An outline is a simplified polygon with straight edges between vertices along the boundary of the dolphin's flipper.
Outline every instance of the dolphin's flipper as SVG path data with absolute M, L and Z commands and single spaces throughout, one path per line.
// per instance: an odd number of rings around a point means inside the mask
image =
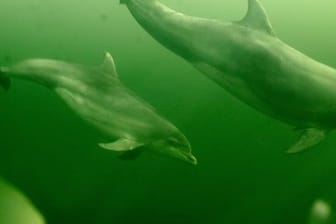
M 274 35 L 274 32 L 271 24 L 269 20 L 266 12 L 264 8 L 259 1 L 260 0 L 248 0 L 248 10 L 246 16 L 239 22 L 240 24 L 250 28 L 258 30 L 263 31 L 269 34 Z
M 145 144 L 129 139 L 123 138 L 111 143 L 100 143 L 99 146 L 105 149 L 120 152 L 124 152 L 131 151 L 135 149 L 144 145 Z
M 11 82 L 10 78 L 6 75 L 6 68 L 2 68 L 1 66 L 0 71 L 0 86 L 4 88 L 6 90 L 8 90 L 10 86 Z
M 293 145 L 291 146 L 287 152 L 288 153 L 296 153 L 301 152 L 318 144 L 323 140 L 324 140 L 326 135 L 326 132 L 327 131 L 314 128 L 311 128 L 304 130 L 299 137 L 298 141 Z

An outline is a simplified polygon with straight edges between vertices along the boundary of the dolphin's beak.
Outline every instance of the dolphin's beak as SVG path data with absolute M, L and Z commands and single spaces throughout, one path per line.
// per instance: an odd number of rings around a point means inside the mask
M 153 142 L 149 145 L 151 149 L 155 152 L 158 152 L 165 155 L 175 158 L 193 165 L 197 165 L 198 163 L 196 158 L 192 155 L 191 150 L 192 152 L 191 147 L 189 143 L 185 138 L 180 138 L 183 139 L 179 141 L 175 139 L 172 140 L 168 139 L 163 139 Z
M 188 163 L 192 165 L 197 165 L 198 163 L 196 157 L 192 155 L 191 150 L 190 148 L 180 148 L 170 147 L 171 152 L 170 155 L 180 160 Z
M 198 163 L 196 158 L 190 153 L 181 153 L 181 156 L 178 158 L 188 163 L 193 165 L 197 165 Z

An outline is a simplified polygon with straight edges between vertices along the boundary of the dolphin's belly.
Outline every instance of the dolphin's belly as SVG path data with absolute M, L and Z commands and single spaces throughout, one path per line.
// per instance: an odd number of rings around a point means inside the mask
M 269 113 L 265 104 L 262 100 L 256 96 L 246 84 L 243 80 L 236 76 L 223 72 L 212 66 L 208 64 L 204 63 L 194 63 L 195 68 L 205 74 L 223 88 L 231 94 L 252 107 L 256 109 L 265 113 Z
M 256 32 L 247 32 L 249 34 L 232 41 L 228 51 L 226 46 L 219 47 L 216 54 L 208 54 L 206 58 L 208 64 L 198 64 L 196 67 L 236 97 L 259 111 L 277 119 L 296 126 L 336 126 L 336 70 L 318 62 L 291 47 L 274 37 Z
M 287 65 L 285 69 L 252 71 L 247 70 L 242 76 L 233 75 L 223 72 L 208 64 L 204 63 L 198 63 L 193 65 L 225 89 L 231 94 L 255 109 L 265 114 L 274 118 L 298 127 L 321 126 L 334 126 L 336 123 L 336 74 L 326 73 L 320 75 L 315 75 L 313 69 L 310 69 L 296 65 Z M 323 65 L 318 71 L 322 72 L 324 67 Z
M 336 123 L 336 70 L 312 59 L 307 56 L 283 43 L 276 40 L 267 46 L 263 56 L 264 60 L 253 67 L 256 69 L 244 70 L 244 76 L 245 82 L 251 90 L 254 95 L 263 102 L 265 107 L 267 107 L 273 117 L 298 126 L 334 126 Z
M 251 91 L 258 99 L 263 102 L 264 106 L 270 112 L 272 116 L 276 118 L 298 126 L 332 126 L 336 124 L 336 80 L 330 79 L 327 82 L 322 76 L 309 74 L 304 72 L 295 72 L 295 71 L 281 77 L 270 74 L 265 74 L 264 78 L 258 79 L 248 80 Z

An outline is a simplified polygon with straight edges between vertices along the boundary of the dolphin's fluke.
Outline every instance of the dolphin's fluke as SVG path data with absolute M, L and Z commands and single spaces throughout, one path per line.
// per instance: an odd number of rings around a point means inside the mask
M 10 86 L 11 82 L 10 78 L 8 77 L 6 73 L 7 73 L 7 68 L 1 67 L 0 70 L 0 86 L 4 88 L 6 90 L 8 90 Z
M 131 151 L 135 149 L 144 145 L 145 144 L 129 139 L 123 138 L 111 143 L 100 143 L 99 146 L 105 149 L 114 151 L 121 152 Z
M 301 152 L 318 144 L 323 140 L 324 140 L 326 135 L 326 132 L 327 131 L 314 128 L 311 128 L 304 130 L 299 137 L 298 141 L 292 146 L 290 148 L 287 152 L 288 153 L 296 153 Z

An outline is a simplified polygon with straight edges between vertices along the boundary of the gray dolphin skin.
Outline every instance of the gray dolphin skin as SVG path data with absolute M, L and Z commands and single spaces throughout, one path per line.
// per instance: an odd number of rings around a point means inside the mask
M 186 137 L 171 123 L 157 114 L 153 108 L 126 88 L 120 81 L 117 74 L 114 61 L 110 54 L 106 53 L 104 62 L 101 66 L 93 67 L 87 67 L 80 65 L 55 60 L 43 59 L 31 59 L 20 62 L 12 66 L 0 68 L 0 85 L 7 89 L 9 88 L 11 78 L 15 78 L 27 80 L 35 82 L 54 90 L 66 103 L 75 112 L 83 119 L 111 138 L 117 140 L 110 143 L 100 143 L 99 146 L 106 149 L 131 154 L 143 148 L 171 156 L 192 164 L 197 164 L 196 158 L 191 153 L 191 147 Z
M 248 10 L 246 15 L 241 21 L 229 22 L 222 22 L 217 20 L 193 17 L 173 10 L 156 0 L 124 0 L 119 3 L 126 4 L 132 15 L 145 30 L 160 43 L 189 62 L 196 68 L 237 98 L 259 111 L 273 118 L 291 125 L 301 132 L 298 141 L 289 148 L 288 153 L 299 152 L 316 145 L 324 139 L 327 133 L 336 127 L 336 70 L 312 59 L 281 41 L 275 34 L 264 9 L 258 0 L 248 0 Z

